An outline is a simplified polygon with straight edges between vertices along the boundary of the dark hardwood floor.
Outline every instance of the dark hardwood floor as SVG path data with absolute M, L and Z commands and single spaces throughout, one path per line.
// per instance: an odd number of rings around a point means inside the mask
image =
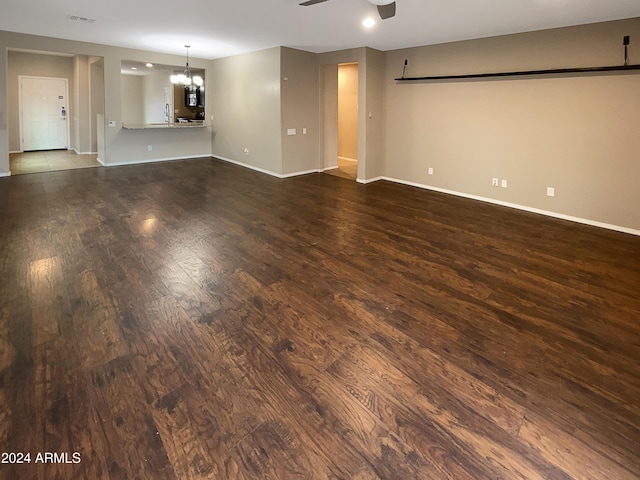
M 640 479 L 640 238 L 387 182 L 364 185 L 322 173 L 281 180 L 213 159 L 25 175 L 0 179 L 0 449 L 8 463 L 19 459 L 10 453 L 31 453 L 30 464 L 0 463 L 1 479 L 442 479 Z

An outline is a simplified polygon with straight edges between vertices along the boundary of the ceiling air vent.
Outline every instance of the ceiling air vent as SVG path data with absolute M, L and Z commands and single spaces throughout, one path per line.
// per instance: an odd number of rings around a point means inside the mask
M 96 23 L 94 22 L 97 20 L 84 17 L 73 15 L 69 15 L 68 14 L 67 19 L 75 22 L 92 23 Z

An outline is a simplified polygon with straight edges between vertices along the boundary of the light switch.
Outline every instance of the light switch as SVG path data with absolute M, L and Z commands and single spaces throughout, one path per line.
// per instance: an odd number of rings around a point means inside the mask
M 287 129 L 287 135 L 292 136 L 297 134 L 297 132 L 295 128 L 289 128 L 291 129 Z

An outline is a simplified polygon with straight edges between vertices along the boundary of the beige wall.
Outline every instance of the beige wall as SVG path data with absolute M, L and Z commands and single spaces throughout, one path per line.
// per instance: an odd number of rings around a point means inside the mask
M 73 57 L 74 63 L 74 82 L 75 88 L 73 89 L 74 107 L 74 111 L 71 112 L 74 125 L 74 134 L 72 143 L 72 147 L 77 153 L 84 154 L 91 153 L 91 110 L 90 87 L 90 61 L 89 57 L 82 55 L 77 55 Z
M 206 75 L 207 93 L 206 101 L 213 116 L 212 125 L 212 154 L 253 168 L 281 175 L 283 170 L 282 163 L 280 94 L 280 47 L 216 60 L 212 61 Z M 244 153 L 245 147 L 250 153 Z
M 319 169 L 318 139 L 318 69 L 315 54 L 298 50 L 282 47 L 281 52 L 281 101 L 282 129 L 281 133 L 282 145 L 282 174 L 287 175 Z M 296 129 L 296 135 L 290 135 L 286 133 L 290 129 Z
M 629 20 L 387 52 L 385 80 L 385 175 L 390 178 L 491 200 L 588 220 L 640 230 L 640 136 L 637 132 L 640 124 L 640 74 L 575 75 L 457 81 L 398 83 L 392 79 L 401 75 L 404 59 L 409 61 L 407 76 L 417 76 L 614 65 L 622 64 L 622 37 L 640 38 L 640 19 Z M 491 187 L 492 177 L 508 180 L 508 188 Z M 548 186 L 555 188 L 555 197 L 545 196 Z M 632 63 L 640 63 L 640 59 L 632 53 Z M 433 177 L 426 174 L 429 167 L 434 169 Z
M 349 64 L 342 64 L 338 66 L 338 156 L 348 159 L 357 160 L 357 150 L 358 146 L 357 142 L 358 132 L 358 65 L 351 63 Z
M 144 100 L 143 104 L 144 114 L 144 120 L 142 123 L 150 124 L 155 123 L 163 123 L 165 120 L 165 88 L 169 87 L 173 90 L 173 85 L 170 80 L 170 76 L 165 72 L 146 75 L 143 78 L 143 92 L 142 97 Z
M 320 123 L 319 136 L 320 140 L 319 145 L 320 150 L 319 155 L 322 161 L 322 169 L 329 169 L 337 167 L 338 145 L 338 63 L 334 64 L 320 65 L 319 69 L 320 75 L 319 98 L 320 112 L 319 110 Z
M 91 141 L 90 148 L 92 152 L 98 152 L 98 145 L 97 138 L 100 133 L 104 137 L 104 122 L 98 122 L 99 115 L 104 116 L 105 103 L 104 90 L 104 60 L 100 57 L 91 57 L 89 63 L 90 77 L 91 119 L 90 117 L 91 127 L 91 133 L 90 131 Z
M 144 79 L 142 76 L 128 75 L 121 75 L 121 94 L 122 116 L 122 122 L 129 124 L 145 124 L 144 102 L 141 101 L 144 95 Z
M 385 115 L 385 54 L 377 50 L 368 48 L 366 52 L 366 88 L 365 99 L 366 111 L 360 115 L 360 119 L 365 118 L 366 126 L 365 144 L 366 162 L 362 177 L 366 182 L 384 175 L 385 170 L 384 156 L 386 140 Z

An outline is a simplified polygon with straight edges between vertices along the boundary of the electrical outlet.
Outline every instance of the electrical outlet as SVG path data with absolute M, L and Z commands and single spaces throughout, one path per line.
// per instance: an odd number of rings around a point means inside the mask
M 497 187 L 499 184 L 499 179 L 497 178 L 492 178 L 492 186 Z
M 555 188 L 553 187 L 547 187 L 547 196 L 552 197 L 556 196 L 555 195 Z
M 501 179 L 501 187 L 503 188 L 507 188 L 507 180 L 503 179 L 502 181 Z
M 250 152 L 248 148 L 245 148 L 244 150 L 244 154 L 247 155 L 249 155 Z
M 152 151 L 153 149 L 152 145 L 148 145 L 147 148 L 148 151 Z
M 433 175 L 434 173 L 434 171 L 432 167 L 429 167 L 428 170 L 428 175 Z

